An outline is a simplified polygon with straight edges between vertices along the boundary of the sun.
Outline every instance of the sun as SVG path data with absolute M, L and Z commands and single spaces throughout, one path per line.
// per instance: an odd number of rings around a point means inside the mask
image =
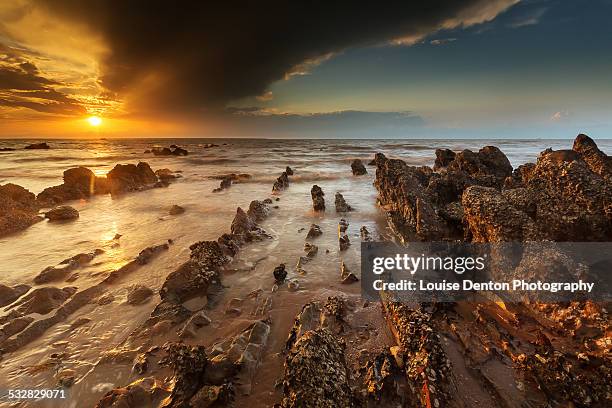
M 91 126 L 96 127 L 100 126 L 102 124 L 102 120 L 100 117 L 96 116 L 92 116 L 87 119 L 87 120 Z

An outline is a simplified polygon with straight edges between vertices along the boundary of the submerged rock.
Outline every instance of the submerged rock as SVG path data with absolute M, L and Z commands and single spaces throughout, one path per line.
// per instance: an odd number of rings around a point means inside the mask
M 311 258 L 315 257 L 318 251 L 318 247 L 317 246 L 307 242 L 304 245 L 304 251 L 306 252 L 306 256 L 309 258 Z
M 49 211 L 45 212 L 45 217 L 51 221 L 58 221 L 71 220 L 79 218 L 79 212 L 74 208 L 70 206 L 59 206 Z
M 162 181 L 166 182 L 170 182 L 182 177 L 179 173 L 173 171 L 167 168 L 162 168 L 164 169 L 159 169 L 155 171 L 155 175 Z
M 316 224 L 311 224 L 310 228 L 306 236 L 307 239 L 312 239 L 322 235 L 322 231 L 320 227 Z
M 38 215 L 39 207 L 35 199 L 35 195 L 24 188 L 14 184 L 9 183 L 4 185 L 0 185 L 0 236 L 15 232 L 26 228 L 44 219 Z
M 314 211 L 325 211 L 325 206 L 324 193 L 320 187 L 314 184 L 311 190 L 311 196 L 313 204 L 313 207 Z
M 343 196 L 340 192 L 336 192 L 335 197 L 335 204 L 336 212 L 346 212 L 353 211 L 353 208 L 349 205 L 346 202 Z
M 360 159 L 355 159 L 351 164 L 352 174 L 356 176 L 364 175 L 367 174 L 367 171 Z
M 34 279 L 35 284 L 44 284 L 49 282 L 66 278 L 69 273 L 85 265 L 93 260 L 97 256 L 105 252 L 99 248 L 94 251 L 89 253 L 81 253 L 66 259 L 56 266 L 50 266 L 41 271 Z
M 232 185 L 232 178 L 230 177 L 226 177 L 221 180 L 220 185 L 219 187 L 214 189 L 212 193 L 216 193 L 224 190 L 228 188 Z
M 168 210 L 169 215 L 179 215 L 184 213 L 185 212 L 185 208 L 181 206 L 175 204 Z
M 132 285 L 128 290 L 127 303 L 131 305 L 139 305 L 144 303 L 148 301 L 154 292 L 149 288 L 145 286 L 140 284 Z
M 25 146 L 24 149 L 32 150 L 35 149 L 50 149 L 50 147 L 46 142 L 42 142 L 40 143 L 36 143 Z

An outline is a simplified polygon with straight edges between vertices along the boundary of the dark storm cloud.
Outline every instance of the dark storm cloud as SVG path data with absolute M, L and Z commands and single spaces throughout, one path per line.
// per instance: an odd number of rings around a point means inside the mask
M 21 107 L 30 109 L 40 112 L 64 115 L 72 115 L 83 114 L 87 111 L 75 100 L 52 87 L 61 85 L 59 82 L 46 78 L 40 74 L 37 66 L 9 48 L 0 44 L 0 106 L 17 108 Z
M 105 38 L 111 52 L 102 63 L 101 83 L 110 91 L 120 95 L 135 93 L 130 103 L 144 109 L 161 108 L 178 110 L 222 107 L 230 101 L 245 97 L 263 95 L 271 83 L 282 79 L 295 68 L 309 61 L 353 47 L 383 44 L 400 38 L 419 39 L 440 29 L 465 26 L 489 20 L 516 1 L 512 0 L 459 0 L 403 1 L 364 5 L 353 2 L 299 2 L 295 1 L 239 2 L 192 2 L 101 0 L 39 0 L 38 5 L 46 8 L 58 16 L 85 24 Z

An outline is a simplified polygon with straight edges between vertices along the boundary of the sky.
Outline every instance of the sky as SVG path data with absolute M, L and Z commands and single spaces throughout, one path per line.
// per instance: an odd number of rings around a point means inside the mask
M 612 138 L 612 0 L 434 0 L 426 2 L 400 1 L 366 5 L 349 2 L 234 2 L 232 6 L 199 2 L 171 2 L 152 0 L 143 8 L 142 2 L 113 0 L 0 0 L 0 138 L 161 137 L 399 138 L 572 138 L 581 131 L 597 138 Z M 93 115 L 102 121 L 89 120 Z

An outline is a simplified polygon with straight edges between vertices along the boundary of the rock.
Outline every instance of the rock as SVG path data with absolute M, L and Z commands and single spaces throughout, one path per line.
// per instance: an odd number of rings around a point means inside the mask
M 164 386 L 163 382 L 152 377 L 148 377 L 137 380 L 125 387 L 117 388 L 107 392 L 96 405 L 95 408 L 127 408 L 148 407 L 157 406 L 167 397 L 169 393 Z
M 50 207 L 71 200 L 86 199 L 93 195 L 100 194 L 106 194 L 110 192 L 109 180 L 105 177 L 96 177 L 94 173 L 89 169 L 81 166 L 66 170 L 63 174 L 63 184 L 46 188 L 37 197 L 37 201 L 41 206 Z
M 573 145 L 572 150 L 580 154 L 580 156 L 587 164 L 591 171 L 609 180 L 612 176 L 612 157 L 607 155 L 599 149 L 593 139 L 583 134 L 579 134 L 576 138 Z
M 56 221 L 73 220 L 79 218 L 79 212 L 74 208 L 70 206 L 59 206 L 45 213 L 45 217 L 51 221 Z
M 62 370 L 58 372 L 55 376 L 59 386 L 64 388 L 68 388 L 72 386 L 74 384 L 76 376 L 76 372 L 74 370 L 66 369 L 62 369 Z
M 288 174 L 287 172 L 283 172 L 277 179 L 274 183 L 272 190 L 274 192 L 279 192 L 287 188 L 288 188 L 289 184 Z
M 339 236 L 340 236 L 346 232 L 349 226 L 349 223 L 343 218 L 339 220 L 338 227 L 338 232 Z
M 434 164 L 433 170 L 438 171 L 441 169 L 445 168 L 455 159 L 456 155 L 452 150 L 448 149 L 436 149 L 435 153 L 436 157 Z
M 250 204 L 248 212 L 245 212 L 239 207 L 233 220 L 231 226 L 231 234 L 236 240 L 244 242 L 258 241 L 270 237 L 266 232 L 257 225 L 257 220 L 261 220 L 267 216 L 269 212 L 267 205 L 260 201 L 255 200 Z
M 168 275 L 160 291 L 160 295 L 161 299 L 171 302 L 181 303 L 194 297 L 206 295 L 209 288 L 216 284 L 219 285 L 219 268 L 230 261 L 224 254 L 219 244 L 215 241 L 201 241 L 190 246 L 191 252 L 190 259 L 173 272 Z
M 125 165 L 118 164 L 106 175 L 110 186 L 110 190 L 111 194 L 118 194 L 132 191 L 136 191 L 152 187 L 158 182 L 158 178 L 147 163 L 143 162 L 139 162 L 138 165 L 129 164 Z
M 38 215 L 38 211 L 39 207 L 35 199 L 35 195 L 22 187 L 14 184 L 9 183 L 0 186 L 0 237 L 26 228 L 44 219 Z
M 294 407 L 351 407 L 356 404 L 349 384 L 349 372 L 345 358 L 345 343 L 341 338 L 334 334 L 336 324 L 341 317 L 334 314 L 332 304 L 327 304 L 324 309 L 316 303 L 307 304 L 298 316 L 287 341 L 287 354 L 282 384 L 283 396 L 281 407 L 285 408 Z M 334 298 L 330 298 L 329 302 L 333 302 Z
M 226 189 L 230 187 L 232 183 L 232 178 L 230 177 L 226 177 L 221 180 L 220 185 L 219 187 L 214 189 L 212 193 L 216 193 Z
M 304 245 L 304 250 L 307 254 L 305 255 L 309 258 L 314 258 L 316 255 L 318 251 L 318 247 L 317 246 L 307 242 Z
M 296 279 L 290 279 L 288 283 L 288 287 L 289 291 L 294 292 L 298 290 L 299 288 L 299 281 Z
M 54 287 L 43 287 L 32 290 L 9 307 L 18 315 L 23 316 L 33 313 L 44 315 L 59 307 L 76 292 L 76 288 L 72 287 L 67 287 L 62 289 Z
M 368 165 L 373 166 L 378 166 L 380 162 L 382 164 L 383 162 L 387 160 L 384 154 L 380 153 L 376 153 L 374 159 L 369 162 Z
M 325 211 L 325 206 L 324 193 L 320 187 L 314 184 L 311 190 L 311 195 L 313 203 L 313 207 L 314 211 Z
M 42 142 L 40 143 L 36 143 L 25 146 L 24 149 L 30 149 L 28 150 L 37 149 L 50 149 L 50 147 L 46 142 Z
M 310 228 L 306 236 L 307 239 L 312 239 L 322 235 L 322 233 L 321 229 L 318 225 L 314 224 L 311 224 Z
M 262 221 L 269 215 L 269 209 L 267 204 L 262 201 L 254 200 L 249 204 L 249 208 L 246 215 L 257 222 Z
M 109 304 L 113 302 L 115 298 L 111 293 L 107 293 L 100 297 L 99 297 L 96 303 L 99 305 L 105 305 Z
M 145 286 L 140 284 L 132 285 L 128 290 L 127 303 L 131 305 L 139 305 L 147 302 L 154 292 L 149 288 Z
M 180 147 L 172 144 L 170 148 L 164 147 L 165 148 L 156 147 L 152 148 L 151 151 L 154 155 L 159 156 L 172 156 L 170 155 L 179 156 L 186 156 L 190 153 L 188 151 Z
M 205 315 L 203 311 L 199 311 L 189 318 L 185 324 L 179 332 L 179 337 L 181 338 L 192 337 L 190 338 L 196 337 L 196 333 L 199 328 L 210 325 L 211 321 L 209 317 Z
M 339 237 L 339 247 L 340 251 L 344 251 L 348 249 L 350 246 L 350 240 L 348 236 L 349 235 L 343 235 Z
M 365 242 L 369 242 L 373 240 L 372 236 L 371 235 L 366 226 L 362 226 L 360 229 L 360 232 L 361 240 Z
M 347 204 L 342 194 L 338 192 L 336 192 L 335 197 L 335 204 L 336 212 L 342 212 L 340 213 L 346 212 L 353 211 L 353 208 Z
M 0 152 L 7 152 L 14 151 L 17 149 L 13 148 L 0 148 Z
M 273 275 L 276 283 L 279 284 L 283 283 L 287 275 L 285 264 L 281 264 L 275 268 L 273 272 Z
M 344 262 L 342 260 L 340 269 L 341 273 L 341 283 L 346 284 L 354 283 L 355 282 L 359 281 L 359 280 L 355 274 L 351 272 L 350 271 Z
M 44 284 L 49 282 L 66 278 L 69 273 L 77 269 L 90 262 L 97 256 L 105 252 L 101 249 L 97 249 L 90 253 L 81 253 L 66 259 L 56 266 L 50 266 L 41 271 L 34 279 L 35 284 Z
M 162 168 L 164 169 L 159 169 L 155 171 L 155 175 L 162 181 L 168 182 L 176 180 L 176 179 L 181 177 L 181 175 L 176 173 L 171 170 L 167 168 Z
M 290 176 L 294 175 L 294 172 L 288 165 L 285 170 L 285 173 L 289 176 Z
M 185 212 L 185 208 L 175 204 L 169 210 L 169 215 L 177 215 L 182 214 Z
M 30 286 L 26 285 L 19 285 L 12 287 L 7 286 L 0 283 L 0 307 L 6 306 L 12 303 L 30 290 Z
M 364 175 L 367 174 L 367 171 L 361 160 L 357 159 L 354 159 L 351 164 L 352 174 L 356 176 Z

